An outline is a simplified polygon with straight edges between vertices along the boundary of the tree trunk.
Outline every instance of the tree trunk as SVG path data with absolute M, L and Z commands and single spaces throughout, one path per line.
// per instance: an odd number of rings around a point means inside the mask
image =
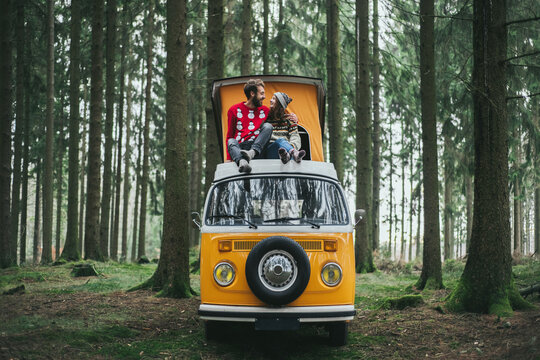
M 30 76 L 29 71 L 24 71 L 24 84 L 25 88 L 24 95 L 24 124 L 23 128 L 24 140 L 23 156 L 22 175 L 21 183 L 22 183 L 21 203 L 20 236 L 20 247 L 19 256 L 21 265 L 26 263 L 27 243 L 27 229 L 28 197 L 28 177 L 30 157 L 29 151 L 30 143 L 30 91 Z M 25 31 L 25 67 L 28 68 L 30 63 L 30 50 L 29 31 Z
M 61 105 L 62 110 L 59 117 L 59 132 L 57 152 L 57 165 L 56 182 L 57 186 L 56 209 L 56 233 L 55 258 L 56 260 L 60 257 L 61 237 L 62 203 L 62 194 L 63 172 L 64 139 L 64 121 L 63 123 L 64 115 L 63 111 L 64 107 L 64 95 L 62 92 L 61 101 L 62 107 Z
M 518 127 L 514 132 L 514 137 L 516 141 L 515 150 L 514 177 L 514 182 L 513 187 L 514 191 L 513 204 L 513 235 L 514 241 L 513 252 L 515 256 L 519 256 L 523 253 L 522 244 L 522 240 L 523 236 L 522 232 L 523 214 L 523 209 L 521 191 L 521 182 L 520 180 L 521 176 L 520 172 L 521 154 L 521 145 L 520 147 L 521 137 Z
M 41 235 L 41 213 L 40 215 L 41 207 L 41 160 L 38 158 L 35 169 L 36 175 L 35 207 L 34 216 L 34 223 L 33 246 L 33 264 L 37 265 L 40 259 Z
M 83 231 L 85 227 L 84 217 L 85 213 L 84 209 L 85 209 L 86 200 L 85 185 L 84 181 L 88 162 L 86 149 L 87 131 L 86 129 L 88 104 L 87 99 L 87 87 L 88 86 L 84 85 L 83 89 L 83 100 L 84 104 L 83 117 L 84 121 L 83 121 L 81 134 L 82 138 L 81 154 L 81 158 L 80 179 L 79 178 L 80 185 L 79 208 L 79 234 L 78 251 L 82 258 L 83 255 L 83 245 L 84 235 Z
M 284 74 L 284 62 L 283 64 L 284 56 L 284 48 L 283 44 L 284 30 L 284 11 L 283 0 L 278 0 L 278 23 L 276 26 L 277 30 L 276 47 L 276 54 L 277 74 Z
M 52 262 L 52 239 L 53 217 L 53 186 L 54 142 L 54 0 L 47 0 L 47 85 L 46 131 L 43 182 L 43 246 L 41 263 L 46 264 Z
M 413 259 L 412 253 L 413 241 L 413 226 L 414 204 L 413 198 L 414 186 L 414 171 L 413 160 L 414 146 L 412 130 L 412 126 L 409 126 L 409 132 L 408 130 L 410 142 L 409 153 L 410 177 L 410 191 L 409 214 L 409 238 L 408 255 L 408 259 L 410 263 Z
M 468 170 L 467 170 L 465 174 L 465 183 L 466 205 L 466 220 L 467 224 L 466 245 L 466 253 L 468 253 L 472 231 L 473 207 L 473 195 L 474 197 L 473 188 L 473 184 L 472 177 Z
M 102 255 L 106 258 L 109 251 L 109 221 L 111 206 L 112 176 L 112 157 L 114 114 L 115 94 L 115 85 L 116 81 L 115 74 L 116 32 L 116 15 L 117 11 L 116 6 L 116 0 L 108 0 L 107 5 L 107 21 L 106 44 L 106 88 L 105 92 L 106 100 L 106 113 L 104 131 L 105 144 L 104 147 L 103 180 L 101 206 L 100 231 L 100 243 Z
M 78 250 L 79 237 L 78 236 L 78 205 L 77 207 L 79 186 L 78 182 L 79 170 L 79 117 L 80 57 L 80 41 L 81 27 L 80 0 L 72 0 L 71 5 L 71 31 L 70 54 L 70 108 L 69 131 L 69 151 L 68 156 L 69 160 L 68 179 L 68 198 L 67 221 L 66 239 L 63 251 L 61 257 L 69 261 L 76 261 L 80 259 L 80 254 Z
M 10 197 L 11 175 L 11 108 L 12 104 L 11 99 L 11 75 L 12 71 L 11 32 L 11 0 L 3 0 L 0 11 L 0 121 L 0 227 L 4 231 L 0 231 L 0 268 L 5 268 L 16 264 L 16 258 L 11 258 L 12 252 L 11 248 L 12 242 L 10 235 Z
M 217 164 L 221 162 L 218 141 L 218 137 L 216 125 L 214 119 L 214 115 L 211 102 L 210 101 L 212 89 L 212 81 L 217 79 L 223 77 L 224 61 L 224 43 L 223 39 L 224 35 L 223 26 L 223 0 L 208 0 L 208 23 L 207 27 L 208 31 L 207 40 L 207 85 L 206 126 L 206 145 L 205 158 L 206 162 L 205 173 L 205 194 L 209 189 L 214 178 L 214 174 Z
M 420 61 L 421 83 L 422 138 L 423 144 L 424 206 L 424 244 L 422 273 L 416 285 L 418 289 L 428 288 L 437 289 L 443 288 L 441 267 L 439 218 L 438 183 L 436 112 L 435 61 L 434 54 L 434 0 L 420 0 Z
M 126 99 L 127 104 L 125 124 L 126 132 L 126 141 L 124 157 L 124 176 L 123 199 L 122 231 L 122 254 L 121 256 L 124 261 L 127 261 L 127 245 L 128 223 L 129 198 L 131 189 L 130 174 L 130 169 L 131 147 L 130 143 L 131 139 L 131 121 L 132 99 L 132 77 L 131 72 L 128 75 L 128 79 Z M 129 48 L 129 54 L 128 58 L 131 59 L 131 44 L 125 43 Z
M 506 5 L 505 0 L 473 0 L 473 86 L 475 167 L 473 227 L 469 252 L 465 268 L 457 287 L 450 296 L 447 306 L 453 310 L 495 314 L 501 316 L 512 314 L 512 310 L 529 306 L 520 296 L 512 279 L 511 257 L 510 252 L 511 239 L 509 219 L 508 160 L 508 123 L 506 105 L 506 86 L 505 61 L 507 48 Z
M 120 211 L 120 199 L 122 179 L 122 159 L 123 129 L 125 81 L 126 51 L 128 35 L 127 30 L 128 23 L 127 22 L 127 3 L 124 3 L 122 14 L 124 20 L 122 26 L 122 44 L 120 66 L 120 83 L 119 100 L 117 116 L 118 122 L 118 141 L 116 154 L 117 158 L 115 184 L 115 204 L 113 222 L 113 234 L 111 238 L 111 248 L 110 246 L 111 258 L 114 260 L 118 260 L 118 247 L 119 233 Z M 125 261 L 125 254 L 122 243 L 121 254 L 122 260 Z
M 330 161 L 334 164 L 339 181 L 343 181 L 344 171 L 343 159 L 344 161 L 343 139 L 342 130 L 343 132 L 342 113 L 343 113 L 342 100 L 341 67 L 339 24 L 339 0 L 327 0 L 327 40 L 328 47 L 327 52 L 328 90 L 327 94 L 328 100 L 328 117 L 330 148 Z
M 138 248 L 138 257 L 145 255 L 145 241 L 147 206 L 147 197 L 149 177 L 149 157 L 150 149 L 149 145 L 150 140 L 149 133 L 151 118 L 151 108 L 152 104 L 151 100 L 152 78 L 152 73 L 153 69 L 152 65 L 153 53 L 153 33 L 154 1 L 150 0 L 149 3 L 147 37 L 147 65 L 145 97 L 145 119 L 143 133 L 143 160 L 142 171 L 140 209 Z
M 453 244 L 453 211 L 452 206 L 453 198 L 452 194 L 453 188 L 453 173 L 451 155 L 449 154 L 450 150 L 454 145 L 451 138 L 446 133 L 444 136 L 444 147 L 445 151 L 444 162 L 444 260 L 454 259 Z
M 389 153 L 389 243 L 388 247 L 389 251 L 390 259 L 392 259 L 392 242 L 394 219 L 393 195 L 394 191 L 393 182 L 393 153 L 392 149 L 393 141 L 392 123 L 390 120 L 389 135 L 388 145 Z
M 422 177 L 420 173 L 419 176 L 419 185 L 418 183 L 419 191 L 418 203 L 417 224 L 416 246 L 415 257 L 419 258 L 421 254 L 421 232 L 422 226 L 421 228 L 422 210 L 422 198 L 423 200 L 422 191 Z M 419 142 L 419 157 L 421 157 L 422 151 L 422 144 L 423 143 Z
M 370 100 L 369 73 L 369 0 L 356 0 L 356 17 L 357 31 L 356 52 L 356 134 L 356 204 L 357 208 L 366 210 L 367 217 L 362 223 L 357 225 L 355 243 L 356 273 L 374 272 L 372 250 L 372 241 L 370 235 L 371 230 L 372 182 L 372 174 L 371 151 L 372 150 Z
M 241 75 L 247 75 L 251 74 L 252 60 L 251 52 L 252 48 L 251 33 L 252 11 L 252 4 L 251 0 L 242 0 L 243 9 L 242 13 L 241 26 L 242 49 L 241 58 Z
M 268 51 L 269 29 L 269 0 L 263 0 L 263 31 L 262 46 L 261 53 L 262 51 L 263 70 L 263 74 L 265 75 L 269 74 L 269 60 Z
M 114 261 L 117 261 L 118 249 L 118 242 L 114 243 L 113 239 L 114 229 L 114 218 L 115 214 L 114 210 L 116 206 L 116 186 L 117 180 L 115 177 L 117 170 L 116 166 L 117 162 L 118 148 L 114 145 L 112 149 L 113 153 L 112 159 L 111 180 L 110 212 L 109 221 L 110 226 L 109 227 L 108 240 L 109 238 L 109 249 L 108 247 L 109 258 Z M 119 129 L 116 125 L 113 130 L 113 144 L 118 138 Z M 113 257 L 112 252 L 116 253 L 116 257 Z
M 100 172 L 101 162 L 101 124 L 103 92 L 103 53 L 102 49 L 103 39 L 103 22 L 104 0 L 93 0 L 91 63 L 92 61 L 91 82 L 90 117 L 87 186 L 86 215 L 84 240 L 85 244 L 85 258 L 101 261 L 103 260 L 100 243 L 100 194 L 101 176 Z
M 24 11 L 25 1 L 19 0 L 16 6 L 16 15 L 15 23 L 16 29 L 15 33 L 17 54 L 16 73 L 16 105 L 15 109 L 16 119 L 15 132 L 13 142 L 14 157 L 13 162 L 13 181 L 11 201 L 11 231 L 10 229 L 11 243 L 10 248 L 11 252 L 10 256 L 16 265 L 18 242 L 19 219 L 20 207 L 21 171 L 22 153 L 22 145 L 25 109 L 24 111 L 24 86 L 25 58 L 24 60 L 25 44 Z
M 535 145 L 534 143 L 535 153 L 534 162 L 535 174 L 537 174 L 535 178 L 535 190 L 534 203 L 535 201 L 534 210 L 534 252 L 539 259 L 540 255 L 540 182 L 538 176 L 540 169 L 540 157 L 538 154 L 540 150 L 540 136 L 536 136 Z M 534 121 L 537 130 L 540 126 L 540 114 L 539 109 L 538 100 L 535 100 L 534 113 Z
M 189 260 L 189 234 L 188 230 L 189 210 L 188 178 L 184 175 L 184 171 L 187 167 L 187 114 L 185 110 L 187 106 L 186 71 L 186 0 L 167 0 L 167 32 L 166 43 L 167 57 L 166 80 L 167 87 L 166 106 L 166 175 L 163 232 L 163 239 L 161 249 L 161 255 L 156 272 L 146 284 L 156 290 L 161 290 L 159 295 L 180 298 L 190 297 Z
M 378 0 L 373 0 L 373 77 L 372 89 L 373 93 L 373 129 L 372 136 L 373 150 L 372 157 L 373 181 L 372 222 L 373 250 L 378 250 L 380 241 L 380 181 L 381 183 L 380 174 L 381 170 L 380 155 L 380 113 L 379 109 L 380 103 L 380 71 L 379 48 L 379 27 Z
M 401 227 L 400 236 L 400 242 L 401 246 L 400 251 L 400 261 L 405 262 L 405 232 L 404 230 L 405 222 L 404 218 L 405 214 L 405 179 L 405 161 L 404 152 L 406 148 L 405 143 L 405 132 L 404 125 L 405 119 L 402 119 L 401 124 L 401 170 L 401 196 L 402 194 L 401 203 L 401 208 L 400 229 Z

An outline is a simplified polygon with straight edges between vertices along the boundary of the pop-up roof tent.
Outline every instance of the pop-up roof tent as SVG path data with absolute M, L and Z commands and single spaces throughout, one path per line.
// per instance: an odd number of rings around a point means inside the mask
M 274 75 L 254 75 L 222 79 L 213 82 L 212 99 L 219 144 L 222 156 L 225 162 L 226 156 L 226 137 L 228 125 L 227 113 L 230 106 L 246 100 L 243 89 L 246 82 L 250 79 L 261 79 L 265 84 L 266 99 L 262 103 L 270 108 L 270 100 L 275 92 L 281 91 L 286 93 L 293 99 L 286 111 L 297 114 L 300 137 L 302 141 L 302 147 L 306 152 L 305 160 L 324 161 L 322 143 L 322 134 L 324 130 L 325 110 L 325 91 L 321 79 L 296 76 Z

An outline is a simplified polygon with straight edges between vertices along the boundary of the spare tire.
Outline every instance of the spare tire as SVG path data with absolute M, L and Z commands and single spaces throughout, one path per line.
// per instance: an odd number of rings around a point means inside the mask
M 265 239 L 254 246 L 247 258 L 245 271 L 248 284 L 253 293 L 262 301 L 271 305 L 285 305 L 297 299 L 304 291 L 309 281 L 310 275 L 310 265 L 308 256 L 302 247 L 296 242 L 289 238 L 281 236 L 273 236 Z

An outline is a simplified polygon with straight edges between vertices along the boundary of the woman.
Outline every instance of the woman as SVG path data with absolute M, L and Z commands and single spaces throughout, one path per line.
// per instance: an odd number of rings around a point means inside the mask
M 266 122 L 273 126 L 272 134 L 266 149 L 266 158 L 271 159 L 280 159 L 285 165 L 291 158 L 299 164 L 306 153 L 304 150 L 299 150 L 301 146 L 301 140 L 298 131 L 296 115 L 292 114 L 286 114 L 285 110 L 292 99 L 286 94 L 282 92 L 276 92 L 270 100 L 270 110 Z

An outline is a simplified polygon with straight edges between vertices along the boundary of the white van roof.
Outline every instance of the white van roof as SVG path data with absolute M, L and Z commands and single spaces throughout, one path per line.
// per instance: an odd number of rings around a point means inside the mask
M 331 163 L 316 161 L 304 160 L 300 164 L 290 160 L 287 164 L 283 164 L 279 159 L 275 160 L 266 159 L 262 160 L 253 160 L 249 162 L 252 169 L 251 173 L 247 174 L 239 172 L 237 164 L 233 162 L 222 163 L 217 165 L 214 180 L 214 182 L 233 177 L 244 177 L 252 175 L 272 174 L 289 175 L 296 174 L 320 176 L 326 177 L 338 181 L 337 174 L 334 165 Z

